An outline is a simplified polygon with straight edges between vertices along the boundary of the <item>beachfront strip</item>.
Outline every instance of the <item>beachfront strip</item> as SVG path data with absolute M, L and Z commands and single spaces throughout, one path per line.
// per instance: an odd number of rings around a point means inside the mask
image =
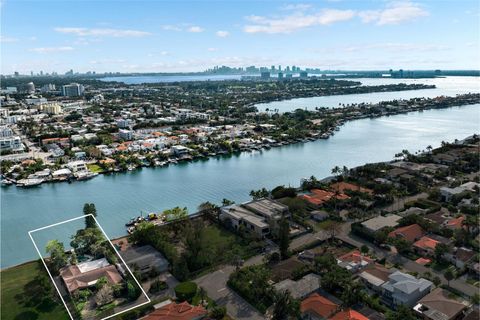
M 145 221 L 135 223 L 131 236 L 112 241 L 153 302 L 121 316 L 118 319 L 281 319 L 292 317 L 307 319 L 410 319 L 447 320 L 478 319 L 480 265 L 478 251 L 480 246 L 479 219 L 480 164 L 479 157 L 480 139 L 475 135 L 466 139 L 444 144 L 438 149 L 429 148 L 418 156 L 405 151 L 398 154 L 398 159 L 388 163 L 369 164 L 352 169 L 336 167 L 332 169 L 332 177 L 322 180 L 312 177 L 304 179 L 298 188 L 280 186 L 270 190 L 251 190 L 252 200 L 238 205 L 226 199 L 220 206 L 210 203 L 199 205 L 199 214 L 162 224 Z M 114 286 L 121 278 L 118 268 L 105 259 L 92 257 L 89 262 L 71 262 L 58 272 L 70 295 L 79 290 L 97 293 L 99 278 Z
M 212 83 L 178 85 L 173 93 L 171 86 L 123 86 L 105 83 L 99 88 L 97 82 L 81 90 L 78 84 L 70 85 L 77 89 L 74 93 L 58 97 L 54 91 L 44 91 L 45 97 L 32 95 L 35 91 L 28 93 L 12 93 L 3 98 L 0 119 L 0 140 L 2 184 L 29 187 L 48 182 L 83 180 L 92 178 L 99 174 L 133 170 L 140 167 L 173 165 L 183 161 L 189 161 L 230 154 L 263 150 L 294 143 L 300 143 L 330 138 L 347 121 L 393 115 L 408 112 L 480 103 L 480 94 L 469 94 L 429 99 L 416 99 L 380 102 L 375 104 L 356 104 L 331 108 L 319 107 L 312 111 L 298 110 L 281 114 L 274 110 L 259 112 L 252 103 L 301 96 L 307 91 L 319 95 L 340 93 L 419 89 L 426 88 L 422 85 L 394 85 L 374 87 L 358 86 L 358 82 L 333 80 L 293 80 L 272 90 L 272 83 L 240 81 L 215 83 L 215 90 L 211 89 Z M 239 98 L 235 102 L 230 100 L 228 105 L 218 97 L 220 91 Z M 277 96 L 284 88 L 291 96 Z M 206 102 L 194 99 L 203 92 Z

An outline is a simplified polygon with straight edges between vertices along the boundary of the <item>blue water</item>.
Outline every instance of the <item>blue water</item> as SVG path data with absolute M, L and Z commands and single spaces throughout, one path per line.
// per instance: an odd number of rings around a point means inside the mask
M 109 77 L 101 78 L 98 80 L 106 81 L 110 81 L 123 82 L 127 84 L 157 83 L 170 82 L 200 81 L 215 80 L 240 80 L 242 75 L 156 75 L 154 76 L 129 76 Z
M 243 153 L 237 156 L 212 159 L 162 168 L 147 168 L 134 172 L 110 175 L 102 175 L 88 181 L 71 183 L 45 184 L 33 189 L 24 189 L 11 186 L 1 188 L 1 268 L 37 258 L 32 244 L 27 235 L 27 231 L 81 215 L 84 202 L 95 202 L 98 212 L 98 220 L 110 237 L 118 237 L 125 233 L 124 223 L 141 212 L 158 211 L 176 206 L 186 206 L 192 213 L 201 202 L 208 201 L 219 203 L 224 197 L 239 202 L 248 200 L 250 190 L 264 187 L 271 188 L 280 184 L 298 186 L 301 178 L 313 175 L 320 177 L 328 176 L 335 165 L 354 167 L 365 163 L 391 160 L 396 152 L 406 149 L 414 152 L 430 145 L 439 147 L 441 140 L 452 141 L 456 138 L 463 138 L 479 131 L 480 115 L 480 104 L 467 106 L 425 111 L 374 119 L 364 119 L 346 123 L 331 139 L 281 147 L 254 153 Z

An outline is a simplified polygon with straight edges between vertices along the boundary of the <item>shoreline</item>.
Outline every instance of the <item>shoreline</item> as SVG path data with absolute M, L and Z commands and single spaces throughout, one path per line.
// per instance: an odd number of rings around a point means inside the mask
M 366 163 L 350 168 L 351 170 L 353 169 L 360 168 L 366 165 L 375 164 L 388 164 L 400 161 L 395 159 L 391 159 L 383 161 L 375 162 L 370 162 Z M 30 260 L 17 264 L 13 265 L 0 269 L 0 273 L 1 272 L 11 269 L 17 268 L 27 264 L 35 262 L 40 259 L 34 259 Z M 204 213 L 200 211 L 197 211 L 190 214 L 182 219 L 195 219 L 203 215 Z M 111 242 L 122 239 L 129 236 L 127 229 L 125 227 L 125 233 L 119 236 L 109 239 Z M 318 181 L 327 182 L 335 177 L 331 175 L 328 175 L 318 179 Z M 458 140 L 460 142 L 472 136 L 471 135 Z M 166 225 L 176 221 L 171 221 L 166 223 L 158 226 Z M 478 133 L 471 133 L 474 134 L 480 134 Z M 294 187 L 297 188 L 299 187 Z
M 99 174 L 106 174 L 125 173 L 131 171 L 136 171 L 144 167 L 150 168 L 161 167 L 202 160 L 207 161 L 211 158 L 238 155 L 244 152 L 249 152 L 260 151 L 300 143 L 314 142 L 320 139 L 328 139 L 341 129 L 341 126 L 347 122 L 368 118 L 373 119 L 430 110 L 441 109 L 446 109 L 456 107 L 461 107 L 480 103 L 480 93 L 471 93 L 452 97 L 423 98 L 419 103 L 417 98 L 406 100 L 397 100 L 407 104 L 400 109 L 391 110 L 387 109 L 379 113 L 369 113 L 369 111 L 389 103 L 394 103 L 391 101 L 384 101 L 374 104 L 366 104 L 362 103 L 340 108 L 330 108 L 313 111 L 307 111 L 313 114 L 317 113 L 324 112 L 321 118 L 325 119 L 325 115 L 333 114 L 339 111 L 343 114 L 338 116 L 332 124 L 322 131 L 299 138 L 288 138 L 282 141 L 266 142 L 264 136 L 262 143 L 236 149 L 219 151 L 215 153 L 210 153 L 206 155 L 202 154 L 195 156 L 189 155 L 168 157 L 165 161 L 157 160 L 153 163 L 148 164 L 144 163 L 138 166 L 130 165 L 125 169 L 118 168 L 106 170 L 91 171 L 86 177 L 78 178 L 73 177 L 66 179 L 57 180 L 53 178 L 44 179 L 40 179 L 29 184 L 19 183 L 22 181 L 12 179 L 7 177 L 3 178 L 1 188 L 10 187 L 13 183 L 17 187 L 28 188 L 37 187 L 44 183 L 50 183 L 84 181 L 95 177 Z M 87 165 L 97 165 L 100 161 L 86 161 Z M 443 103 L 450 98 L 445 104 L 438 104 L 439 98 L 443 99 Z M 351 114 L 360 112 L 360 114 Z

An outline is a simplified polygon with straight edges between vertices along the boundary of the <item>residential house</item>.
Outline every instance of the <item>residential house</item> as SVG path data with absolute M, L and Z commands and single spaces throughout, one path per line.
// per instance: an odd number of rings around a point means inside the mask
M 417 224 L 414 224 L 410 225 L 398 228 L 388 234 L 388 238 L 393 238 L 402 239 L 411 243 L 415 242 L 423 236 L 425 235 L 425 233 L 423 229 Z
M 64 283 L 69 293 L 72 293 L 79 289 L 84 289 L 95 285 L 100 278 L 105 277 L 110 284 L 117 284 L 124 280 L 114 265 L 110 265 L 106 259 L 103 258 L 95 260 L 67 266 L 60 269 L 60 276 Z
M 134 246 L 130 247 L 126 250 L 120 252 L 121 256 L 128 265 L 143 274 L 150 272 L 151 270 L 155 270 L 160 273 L 168 270 L 169 264 L 163 255 L 151 246 L 150 245 L 140 246 L 141 247 Z
M 453 252 L 451 253 L 445 253 L 444 258 L 448 261 L 452 263 L 458 268 L 463 268 L 467 266 L 470 262 L 472 262 L 477 252 L 473 250 L 463 247 L 459 247 L 461 248 L 454 248 Z
M 229 205 L 231 206 L 222 207 L 219 217 L 222 222 L 228 226 L 228 224 L 231 224 L 232 228 L 238 231 L 242 227 L 244 227 L 246 231 L 250 232 L 254 234 L 259 238 L 263 238 L 270 233 L 270 229 L 269 225 L 264 218 L 256 215 L 252 212 L 246 209 L 239 205 Z
M 441 242 L 439 241 L 431 238 L 427 236 L 424 236 L 417 241 L 413 243 L 413 247 L 416 252 L 421 255 L 433 256 L 434 255 L 436 246 Z
M 452 188 L 446 187 L 441 187 L 440 190 L 441 195 L 444 201 L 448 202 L 453 197 L 460 194 L 468 191 L 470 192 L 474 192 L 480 188 L 480 184 L 475 182 L 468 182 L 456 187 Z
M 463 301 L 452 298 L 452 294 L 441 288 L 436 288 L 436 289 L 418 301 L 418 302 L 413 309 L 418 317 L 425 320 L 459 320 L 463 318 L 467 309 L 468 303 Z
M 381 298 L 383 302 L 393 308 L 400 305 L 404 305 L 408 307 L 413 307 L 417 302 L 419 300 L 430 292 L 433 284 L 428 280 L 421 278 L 418 279 L 411 275 L 397 271 L 389 275 L 389 280 L 382 285 L 382 296 Z
M 393 214 L 385 216 L 379 216 L 365 221 L 361 223 L 364 228 L 373 233 L 382 229 L 386 227 L 395 227 L 398 225 L 398 221 L 403 217 Z
M 374 259 L 364 255 L 358 250 L 354 250 L 337 258 L 337 264 L 341 267 L 351 272 L 356 272 L 362 269 L 373 263 L 374 263 Z
M 345 309 L 347 310 L 343 310 L 335 314 L 333 317 L 329 318 L 329 320 L 368 320 L 370 319 L 360 313 L 352 309 Z
M 372 290 L 377 293 L 382 293 L 382 285 L 389 280 L 389 277 L 392 271 L 378 264 L 371 264 L 365 268 L 359 275 L 359 277 L 366 287 Z
M 140 319 L 145 320 L 198 320 L 206 318 L 208 312 L 202 305 L 196 306 L 190 305 L 187 301 L 180 303 L 176 303 L 168 300 L 157 305 L 154 311 Z
M 339 304 L 338 304 L 323 296 L 317 293 L 314 293 L 307 298 L 302 301 L 300 308 L 302 316 L 302 319 L 309 320 L 321 320 L 328 319 L 332 316 L 337 312 L 339 308 Z
M 294 281 L 290 279 L 286 279 L 282 281 L 275 284 L 274 287 L 276 291 L 280 292 L 289 291 L 291 295 L 294 299 L 303 299 L 319 289 L 320 287 L 320 276 L 312 273 L 306 275 L 298 281 Z

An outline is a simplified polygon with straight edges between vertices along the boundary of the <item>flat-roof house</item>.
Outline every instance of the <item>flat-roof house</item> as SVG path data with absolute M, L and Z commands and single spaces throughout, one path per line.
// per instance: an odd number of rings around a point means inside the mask
M 467 302 L 458 300 L 451 297 L 452 295 L 447 291 L 441 288 L 436 288 L 436 289 L 418 301 L 418 302 L 413 309 L 418 317 L 425 320 L 456 320 L 463 319 L 467 306 Z
M 429 293 L 433 284 L 428 280 L 421 278 L 418 279 L 411 275 L 397 271 L 389 275 L 389 280 L 382 285 L 382 301 L 386 304 L 394 308 L 400 305 L 404 305 L 412 308 L 420 299 Z
M 106 259 L 104 258 L 81 263 L 80 264 L 67 266 L 60 269 L 60 275 L 69 293 L 72 293 L 78 289 L 84 289 L 94 285 L 95 285 L 99 278 L 105 277 L 110 284 L 119 284 L 123 279 L 114 265 L 110 265 Z
M 147 273 L 154 269 L 159 272 L 164 272 L 168 270 L 169 264 L 163 255 L 151 246 L 146 244 L 145 246 L 135 247 L 137 246 L 130 247 L 124 251 L 120 252 L 121 256 L 130 267 L 137 267 L 141 273 Z
M 386 227 L 394 227 L 398 225 L 398 221 L 403 217 L 393 214 L 391 215 L 383 216 L 379 216 L 362 222 L 362 226 L 364 227 L 371 232 L 375 232 L 382 229 Z
M 294 281 L 290 279 L 286 279 L 282 281 L 275 284 L 274 285 L 275 290 L 279 292 L 287 291 L 288 290 L 294 299 L 302 299 L 308 296 L 320 288 L 320 276 L 312 273 L 306 275 L 298 281 Z
M 480 187 L 480 184 L 475 182 L 468 182 L 456 187 L 452 188 L 446 187 L 441 187 L 440 190 L 441 195 L 444 201 L 448 201 L 453 197 L 467 191 L 473 192 Z
M 250 211 L 238 205 L 229 205 L 231 206 L 221 207 L 221 212 L 219 217 L 221 221 L 225 223 L 229 218 L 233 227 L 236 231 L 243 226 L 246 230 L 256 235 L 260 238 L 264 238 L 266 236 L 270 233 L 270 228 L 268 224 L 263 217 L 256 215 Z
M 390 238 L 395 238 L 402 239 L 409 242 L 414 242 L 421 238 L 425 233 L 423 229 L 417 224 L 413 224 L 411 225 L 410 225 L 398 228 L 388 234 L 389 239 Z
M 371 264 L 362 271 L 359 275 L 359 277 L 366 287 L 378 293 L 382 293 L 382 285 L 389 280 L 389 277 L 392 271 L 378 264 Z
M 290 218 L 290 213 L 287 206 L 278 202 L 268 199 L 260 199 L 241 204 L 242 206 L 256 214 L 264 218 L 270 222 L 277 222 L 283 217 Z

